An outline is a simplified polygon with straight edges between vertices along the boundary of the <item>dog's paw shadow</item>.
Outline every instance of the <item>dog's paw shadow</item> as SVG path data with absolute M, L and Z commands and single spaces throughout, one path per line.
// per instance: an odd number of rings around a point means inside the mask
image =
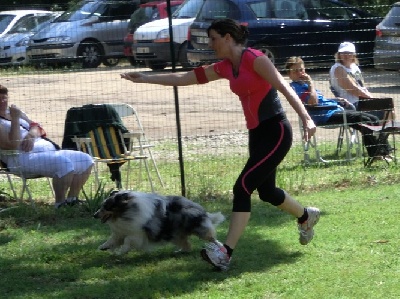
M 120 255 L 114 254 L 111 252 L 107 252 L 109 256 L 109 262 L 114 263 L 120 265 L 125 265 L 129 266 L 136 265 L 145 265 L 151 263 L 156 263 L 168 259 L 176 259 L 192 257 L 197 257 L 197 253 L 193 251 L 188 252 L 186 251 L 180 251 L 168 249 L 160 249 L 152 251 L 136 251 L 132 250 L 126 254 Z

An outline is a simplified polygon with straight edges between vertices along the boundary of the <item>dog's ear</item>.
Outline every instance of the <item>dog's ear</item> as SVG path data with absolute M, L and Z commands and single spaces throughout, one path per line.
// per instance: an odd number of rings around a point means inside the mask
M 129 192 L 119 192 L 115 194 L 114 197 L 115 202 L 120 204 L 124 204 L 128 203 L 129 199 L 130 201 L 130 196 Z
M 119 190 L 118 189 L 114 189 L 110 191 L 108 195 L 108 197 L 115 195 L 118 191 L 119 193 Z

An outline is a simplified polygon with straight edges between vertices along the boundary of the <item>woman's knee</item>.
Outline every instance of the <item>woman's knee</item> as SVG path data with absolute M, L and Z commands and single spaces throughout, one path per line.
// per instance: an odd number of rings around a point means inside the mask
M 242 185 L 237 183 L 233 188 L 233 207 L 232 211 L 235 212 L 250 212 L 251 210 L 251 202 L 250 197 L 251 199 L 251 194 L 250 194 L 241 186 Z
M 88 171 L 92 168 L 93 164 L 94 164 L 93 159 L 91 156 L 85 153 L 77 151 L 66 150 L 62 150 L 64 151 L 61 151 L 60 155 L 67 159 L 72 163 L 74 171 L 76 174 L 80 174 L 84 173 Z
M 267 202 L 275 206 L 279 206 L 280 205 L 284 202 L 285 198 L 285 193 L 282 189 L 278 188 L 276 188 L 270 192 L 260 192 L 259 190 L 259 196 L 262 201 Z

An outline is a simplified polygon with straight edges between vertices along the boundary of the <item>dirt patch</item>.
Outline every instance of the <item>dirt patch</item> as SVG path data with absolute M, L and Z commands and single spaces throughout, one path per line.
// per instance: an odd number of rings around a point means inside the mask
M 228 132 L 241 132 L 246 130 L 241 107 L 238 99 L 230 90 L 227 80 L 220 80 L 204 85 L 181 87 L 177 88 L 146 84 L 136 84 L 120 79 L 120 73 L 128 71 L 129 67 L 124 66 L 116 68 L 100 68 L 88 71 L 40 72 L 28 74 L 6 74 L 2 76 L 1 83 L 10 89 L 10 103 L 18 105 L 22 109 L 33 119 L 41 123 L 47 131 L 49 136 L 57 142 L 61 143 L 64 130 L 64 121 L 68 109 L 87 104 L 124 102 L 136 107 L 150 140 L 161 140 L 167 138 L 176 138 L 177 132 L 175 107 L 178 102 L 182 132 L 183 136 L 204 136 L 222 134 Z M 366 82 L 376 96 L 392 96 L 398 106 L 397 98 L 399 90 L 397 86 L 399 73 L 393 72 L 376 71 L 371 69 L 364 72 Z M 314 72 L 312 75 L 318 88 L 326 95 L 331 96 L 329 89 L 327 72 Z M 287 103 L 283 98 L 282 102 L 293 125 L 295 136 L 295 140 L 299 140 L 298 119 L 292 108 Z M 124 120 L 130 129 L 132 124 L 129 120 Z M 136 69 L 140 71 L 150 71 L 147 69 Z

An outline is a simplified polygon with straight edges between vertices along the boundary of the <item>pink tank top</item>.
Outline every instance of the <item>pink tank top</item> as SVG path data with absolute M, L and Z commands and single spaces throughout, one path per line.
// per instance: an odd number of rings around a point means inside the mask
M 254 60 L 258 57 L 264 55 L 261 51 L 249 48 L 247 48 L 243 51 L 238 74 L 234 74 L 231 62 L 227 59 L 221 61 L 214 64 L 214 71 L 220 76 L 229 80 L 230 84 L 230 89 L 237 95 L 238 95 L 241 102 L 248 129 L 253 129 L 262 121 L 283 112 L 281 104 L 277 94 L 276 90 L 272 88 L 271 84 L 253 70 Z

